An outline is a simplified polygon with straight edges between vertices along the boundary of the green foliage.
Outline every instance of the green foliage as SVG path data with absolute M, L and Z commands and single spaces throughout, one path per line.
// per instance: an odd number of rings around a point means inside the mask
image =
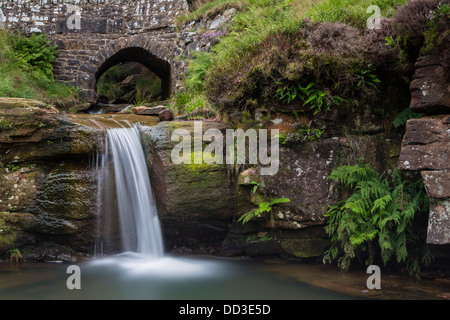
M 404 4 L 407 0 L 322 0 L 287 0 L 283 1 L 267 0 L 248 0 L 234 1 L 217 0 L 215 1 L 199 1 L 199 6 L 181 21 L 195 20 L 202 16 L 212 16 L 232 6 L 238 9 L 232 21 L 223 29 L 224 35 L 209 53 L 201 53 L 190 63 L 186 78 L 185 86 L 204 94 L 214 107 L 220 109 L 235 108 L 246 109 L 248 100 L 257 100 L 256 106 L 264 104 L 268 100 L 275 99 L 287 104 L 299 99 L 308 104 L 315 113 L 328 110 L 334 105 L 356 106 L 367 103 L 374 103 L 380 81 L 375 70 L 367 59 L 363 49 L 368 43 L 358 43 L 351 41 L 346 47 L 341 44 L 349 42 L 345 36 L 350 28 L 329 24 L 323 28 L 317 28 L 315 24 L 303 24 L 303 18 L 309 17 L 318 22 L 342 22 L 359 27 L 365 27 L 367 18 L 372 14 L 365 12 L 370 5 L 380 6 L 381 15 L 391 17 L 395 12 L 397 6 Z M 188 97 L 185 91 L 180 99 Z M 352 50 L 338 49 L 352 47 Z
M 367 69 L 361 70 L 359 74 L 357 74 L 358 83 L 357 84 L 357 88 L 361 89 L 362 90 L 366 90 L 369 88 L 376 88 L 379 83 L 381 82 L 377 76 L 374 72 L 372 64 L 369 64 Z
M 211 109 L 211 105 L 208 100 L 204 92 L 204 80 L 206 74 L 213 62 L 213 56 L 209 53 L 199 51 L 201 52 L 194 52 L 189 62 L 186 76 L 183 80 L 183 84 L 184 88 L 176 93 L 172 98 L 173 107 L 180 113 L 187 114 L 195 110 L 204 109 Z
M 19 34 L 11 35 L 9 40 L 16 57 L 21 67 L 26 71 L 30 68 L 37 74 L 51 80 L 53 77 L 53 71 L 52 64 L 58 52 L 56 46 L 51 45 L 44 34 L 38 34 L 33 33 L 31 37 L 27 38 Z
M 145 106 L 149 101 L 149 100 L 148 96 L 137 94 L 134 98 L 134 102 L 135 106 Z
M 36 36 L 29 38 L 16 34 L 12 34 L 4 30 L 0 30 L 0 96 L 5 97 L 25 98 L 41 100 L 50 104 L 55 104 L 60 107 L 79 101 L 78 88 L 68 86 L 62 83 L 54 82 L 51 64 L 55 56 L 56 52 L 55 47 L 50 45 L 44 35 Z
M 421 49 L 422 55 L 426 55 L 432 52 L 439 37 L 440 33 L 440 26 L 441 22 L 449 21 L 450 17 L 450 4 L 439 4 L 435 10 L 431 10 L 427 14 L 428 23 L 428 27 L 424 34 L 424 45 Z M 445 31 L 448 32 L 448 29 Z
M 199 52 L 192 53 L 193 57 L 189 62 L 189 65 L 187 71 L 187 76 L 185 79 L 184 83 L 187 88 L 195 92 L 204 92 L 204 84 L 205 76 L 207 72 L 211 66 L 213 64 L 214 60 L 212 55 L 206 52 L 199 51 Z
M 337 260 L 340 268 L 348 269 L 352 260 L 361 252 L 368 252 L 367 264 L 372 264 L 376 256 L 376 244 L 382 261 L 385 265 L 394 257 L 398 263 L 405 263 L 411 272 L 418 275 L 419 270 L 419 255 L 409 253 L 415 250 L 417 246 L 418 236 L 413 232 L 412 223 L 417 212 L 424 209 L 429 203 L 421 179 L 414 182 L 403 179 L 398 169 L 393 172 L 391 182 L 372 167 L 361 162 L 357 166 L 341 166 L 334 170 L 328 178 L 341 184 L 352 193 L 347 199 L 330 207 L 326 215 L 329 219 L 326 230 L 331 237 L 332 247 L 325 253 L 324 260 Z M 421 257 L 427 259 L 428 255 Z
M 200 93 L 187 89 L 185 89 L 176 93 L 172 99 L 171 103 L 173 108 L 178 112 L 184 114 L 188 114 L 196 110 L 205 109 L 212 111 L 211 105 L 208 100 L 204 93 L 200 92 Z
M 18 170 L 19 168 L 20 170 L 20 166 L 16 166 L 12 164 L 8 164 L 6 167 L 8 172 L 11 172 L 12 173 Z
M 24 258 L 23 257 L 19 249 L 15 248 L 17 249 L 13 249 L 9 250 L 10 258 L 10 262 L 13 263 L 18 263 L 20 259 Z
M 11 121 L 7 120 L 2 117 L 0 119 L 0 132 L 3 131 L 9 130 L 9 129 L 13 128 L 13 123 Z
M 283 103 L 288 104 L 295 100 L 298 97 L 303 101 L 303 105 L 308 105 L 310 109 L 314 111 L 314 115 L 322 111 L 330 111 L 333 105 L 340 106 L 338 105 L 342 102 L 346 100 L 336 95 L 332 96 L 328 90 L 324 89 L 322 90 L 318 89 L 315 82 L 311 82 L 307 85 L 303 87 L 301 83 L 298 83 L 292 86 L 282 86 L 278 88 L 274 96 L 277 99 L 282 101 Z
M 326 21 L 333 22 L 339 22 L 351 25 L 360 28 L 365 28 L 367 24 L 367 20 L 373 13 L 367 12 L 367 8 L 372 5 L 377 5 L 380 9 L 382 17 L 383 16 L 391 17 L 395 13 L 396 7 L 406 3 L 408 0 L 324 0 L 317 5 L 311 8 L 307 13 L 313 21 L 326 22 Z
M 295 132 L 289 133 L 280 133 L 279 135 L 279 139 L 280 143 L 286 145 L 294 143 L 298 144 L 299 143 L 307 141 L 312 141 L 320 139 L 325 130 L 321 130 L 316 128 L 312 128 L 306 127 L 308 128 L 299 127 Z
M 146 78 L 142 79 L 139 80 L 136 84 L 135 88 L 136 92 L 136 96 L 140 96 L 141 98 L 142 99 L 153 100 L 158 97 L 161 96 L 162 92 L 161 87 L 161 80 L 159 77 L 155 76 L 155 77 L 147 79 Z
M 264 201 L 260 194 L 257 194 L 258 202 L 258 207 L 242 215 L 238 220 L 238 223 L 242 221 L 242 225 L 248 222 L 255 217 L 259 217 L 265 213 L 272 213 L 272 206 L 283 203 L 290 202 L 290 199 L 282 197 L 278 198 L 272 198 L 268 201 Z M 250 183 L 253 185 L 252 192 L 255 194 L 259 188 L 265 189 L 265 185 L 264 181 L 259 182 L 253 181 Z
M 397 115 L 393 121 L 393 124 L 395 128 L 398 128 L 406 125 L 406 122 L 410 119 L 419 118 L 423 116 L 424 116 L 424 114 L 418 113 L 412 110 L 408 107 L 403 110 Z
M 273 204 L 274 205 L 289 202 L 290 202 L 290 199 L 286 198 L 279 198 L 271 199 L 268 201 L 263 201 L 262 197 L 259 195 L 257 195 L 258 201 L 258 208 L 252 210 L 242 215 L 238 220 L 238 223 L 242 221 L 242 225 L 248 222 L 255 217 L 259 217 L 264 213 L 271 213 Z

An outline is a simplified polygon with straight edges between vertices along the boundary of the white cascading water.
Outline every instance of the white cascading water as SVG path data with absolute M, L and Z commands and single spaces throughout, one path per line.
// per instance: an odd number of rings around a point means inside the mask
M 138 128 L 135 126 L 130 128 L 116 128 L 107 130 L 105 152 L 110 152 L 112 161 L 113 169 L 114 182 L 116 194 L 123 250 L 135 252 L 156 258 L 161 258 L 164 254 L 163 243 L 159 221 L 150 183 L 146 162 L 140 138 L 140 133 Z M 106 169 L 104 178 L 107 184 L 110 180 L 110 170 Z
M 109 242 L 109 238 L 115 233 L 110 229 L 115 223 L 115 213 L 117 212 L 122 244 L 122 253 L 104 257 L 100 257 L 90 262 L 90 266 L 99 266 L 103 268 L 120 268 L 124 275 L 144 276 L 151 278 L 167 277 L 169 279 L 214 275 L 219 269 L 219 265 L 212 262 L 197 261 L 189 258 L 175 258 L 165 255 L 164 250 L 161 230 L 151 186 L 143 149 L 141 142 L 139 127 L 135 126 L 130 128 L 114 128 L 107 131 L 103 153 L 93 159 L 93 164 L 98 172 L 99 192 L 97 207 L 99 214 L 99 237 L 95 250 L 103 256 L 103 241 Z

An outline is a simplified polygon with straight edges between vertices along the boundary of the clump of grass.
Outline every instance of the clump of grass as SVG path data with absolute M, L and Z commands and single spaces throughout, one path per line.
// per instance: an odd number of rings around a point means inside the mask
M 189 11 L 186 15 L 182 15 L 177 18 L 177 24 L 180 25 L 189 21 L 195 21 L 200 19 L 200 18 L 213 16 L 227 9 L 232 7 L 239 8 L 243 7 L 243 3 L 248 1 L 232 0 L 197 0 L 192 3 Z
M 405 4 L 408 0 L 324 0 L 319 3 L 306 12 L 306 16 L 311 17 L 312 21 L 321 22 L 341 22 L 361 29 L 367 27 L 367 20 L 374 12 L 367 12 L 367 8 L 372 5 L 379 7 L 381 16 L 390 17 L 394 15 L 397 7 Z
M 16 265 L 19 261 L 19 260 L 23 258 L 23 256 L 19 249 L 15 248 L 17 249 L 13 249 L 9 250 L 10 258 L 10 262 L 12 263 L 16 263 Z

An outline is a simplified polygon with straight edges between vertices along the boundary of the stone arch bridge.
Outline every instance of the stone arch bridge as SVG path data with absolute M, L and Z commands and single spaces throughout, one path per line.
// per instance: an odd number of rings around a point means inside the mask
M 59 53 L 54 62 L 54 75 L 56 80 L 81 87 L 83 97 L 89 102 L 94 103 L 97 97 L 96 90 L 96 82 L 104 72 L 116 64 L 127 61 L 139 62 L 155 73 L 161 79 L 163 92 L 166 97 L 173 91 L 181 63 L 174 59 L 180 52 L 176 45 L 175 18 L 189 8 L 186 0 L 0 0 L 0 27 L 12 30 L 18 30 L 27 35 L 35 32 L 48 34 L 49 40 L 59 46 Z

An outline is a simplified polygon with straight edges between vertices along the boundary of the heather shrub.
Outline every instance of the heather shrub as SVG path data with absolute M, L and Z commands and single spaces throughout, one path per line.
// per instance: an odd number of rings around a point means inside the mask
M 207 75 L 205 84 L 207 95 L 213 103 L 224 109 L 235 108 L 249 108 L 248 101 L 257 100 L 261 104 L 266 101 L 277 100 L 277 95 L 285 101 L 286 93 L 290 94 L 292 99 L 286 100 L 295 108 L 301 108 L 314 100 L 319 103 L 317 97 L 322 96 L 325 104 L 335 104 L 335 101 L 352 103 L 357 96 L 359 103 L 372 94 L 377 80 L 374 71 L 365 57 L 362 49 L 363 39 L 355 28 L 339 23 L 330 23 L 312 24 L 306 23 L 302 28 L 294 32 L 286 31 L 280 31 L 267 36 L 253 52 L 242 61 L 230 67 L 216 64 L 212 66 Z M 315 93 L 305 90 L 315 88 Z
M 411 71 L 416 60 L 420 53 L 420 49 L 423 47 L 425 40 L 425 34 L 430 26 L 429 23 L 430 19 L 426 16 L 436 10 L 441 0 L 411 0 L 406 5 L 399 8 L 398 9 L 393 21 L 393 34 L 394 44 L 398 46 L 402 58 L 404 63 Z

